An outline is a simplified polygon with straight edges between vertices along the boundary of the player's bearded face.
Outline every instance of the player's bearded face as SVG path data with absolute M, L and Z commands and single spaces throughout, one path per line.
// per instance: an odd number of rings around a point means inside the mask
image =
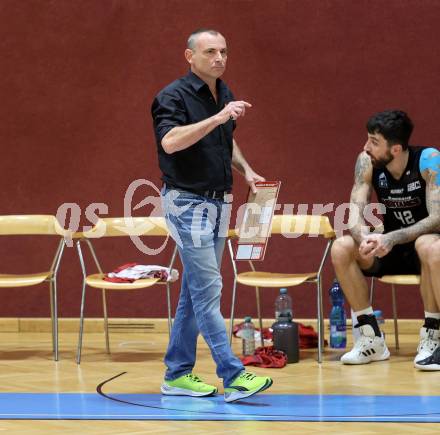
M 391 152 L 391 143 L 390 145 L 383 135 L 378 132 L 368 133 L 368 137 L 367 141 L 364 146 L 364 150 L 368 155 L 372 163 L 373 167 L 380 169 L 383 168 L 392 161 L 394 157 Z
M 373 156 L 373 154 L 368 151 L 367 152 L 371 160 L 373 167 L 377 169 L 382 169 L 394 159 L 394 157 L 391 152 L 389 148 L 388 147 L 385 151 L 385 155 L 377 157 Z

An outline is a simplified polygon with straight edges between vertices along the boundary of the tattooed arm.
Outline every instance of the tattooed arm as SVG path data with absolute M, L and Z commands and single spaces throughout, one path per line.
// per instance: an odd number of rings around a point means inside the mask
M 349 218 L 350 230 L 352 236 L 357 243 L 361 244 L 366 225 L 363 215 L 365 208 L 370 201 L 372 189 L 372 165 L 369 156 L 363 151 L 357 158 L 355 169 L 354 183 L 351 194 L 350 201 L 350 214 Z
M 420 236 L 425 234 L 436 233 L 440 232 L 440 153 L 436 150 L 426 157 L 427 163 L 422 175 L 426 182 L 426 205 L 428 213 L 427 217 L 408 227 L 393 231 L 389 233 L 379 236 L 379 241 L 373 254 L 380 257 L 385 255 L 392 249 L 394 245 L 407 243 L 415 240 Z M 376 239 L 376 236 L 372 235 L 367 238 Z

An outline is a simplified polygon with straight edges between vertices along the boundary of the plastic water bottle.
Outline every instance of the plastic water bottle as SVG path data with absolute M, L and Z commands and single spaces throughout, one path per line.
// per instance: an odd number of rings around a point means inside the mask
M 275 321 L 282 321 L 284 318 L 287 322 L 287 319 L 292 319 L 293 317 L 292 306 L 292 302 L 291 298 L 288 294 L 286 288 L 280 288 L 280 292 L 275 301 Z
M 242 352 L 244 356 L 249 355 L 253 355 L 255 351 L 255 328 L 252 322 L 251 317 L 247 316 L 245 320 L 242 330 Z
M 374 310 L 374 312 L 373 313 L 376 318 L 379 325 L 384 324 L 385 320 L 384 322 L 383 314 L 381 310 Z
M 344 308 L 344 299 L 342 290 L 337 280 L 334 280 L 333 284 L 329 291 L 333 306 L 330 313 L 330 346 L 333 348 L 346 348 L 346 314 Z
M 383 319 L 383 314 L 381 310 L 374 310 L 374 312 L 373 313 L 376 318 L 378 324 L 380 329 L 382 328 L 382 326 L 385 322 L 384 317 Z M 382 331 L 384 337 L 385 339 L 385 332 Z

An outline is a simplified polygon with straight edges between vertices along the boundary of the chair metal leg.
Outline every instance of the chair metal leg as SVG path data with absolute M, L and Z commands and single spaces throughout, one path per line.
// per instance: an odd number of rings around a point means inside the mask
M 320 277 L 317 280 L 317 303 L 318 311 L 317 315 L 318 321 L 318 363 L 321 364 L 322 362 L 322 358 L 324 343 L 324 327 L 323 312 L 322 289 L 322 283 Z
M 77 350 L 77 364 L 80 364 L 81 359 L 82 343 L 83 334 L 84 314 L 85 297 L 86 289 L 86 284 L 84 280 L 83 282 L 82 291 L 82 295 L 80 313 L 80 319 L 79 336 Z
M 57 285 L 55 280 L 51 280 L 50 284 L 51 300 L 51 312 L 52 332 L 53 344 L 54 360 L 57 361 L 59 360 L 58 341 L 58 321 L 57 298 Z
M 78 240 L 77 245 L 77 249 L 81 266 L 83 273 L 82 296 L 81 300 L 80 315 L 79 335 L 77 351 L 77 359 L 76 357 L 77 364 L 80 364 L 81 359 L 82 341 L 83 334 L 84 314 L 85 299 L 86 291 L 86 280 L 84 260 L 80 246 L 80 242 Z
M 263 324 L 262 320 L 261 313 L 260 296 L 259 287 L 255 287 L 256 293 L 256 297 L 257 311 L 259 322 L 260 334 L 260 338 L 261 346 L 264 347 L 263 328 Z
M 57 339 L 56 335 L 55 316 L 55 308 L 54 291 L 53 282 L 52 278 L 49 282 L 50 292 L 50 308 L 51 318 L 52 340 L 52 344 L 54 361 L 58 361 L 57 348 Z
M 106 348 L 106 352 L 110 355 L 109 329 L 108 318 L 108 313 L 106 299 L 106 289 L 102 289 L 103 312 L 104 324 L 104 328 Z M 96 253 L 90 240 L 86 238 L 86 242 L 89 248 L 91 254 L 99 273 L 103 274 L 103 270 L 98 260 Z
M 53 261 L 50 270 L 55 273 L 57 273 L 61 259 L 65 245 L 65 243 L 64 239 L 61 239 L 57 248 L 57 250 L 53 259 Z
M 230 320 L 230 327 L 229 336 L 230 346 L 232 343 L 233 330 L 234 322 L 234 318 L 235 300 L 236 296 L 237 280 L 237 267 L 234 260 L 233 248 L 232 247 L 231 239 L 228 239 L 227 242 L 229 252 L 232 265 L 234 273 L 234 279 L 232 295 L 231 313 Z
M 58 335 L 58 321 L 57 288 L 57 275 L 61 260 L 64 250 L 65 245 L 65 241 L 61 239 L 58 246 L 57 251 L 55 256 L 51 267 L 52 275 L 49 282 L 50 290 L 51 319 L 52 327 L 52 336 L 54 359 L 57 362 L 59 358 L 58 343 L 59 342 Z
M 236 292 L 237 282 L 235 278 L 234 279 L 232 297 L 231 311 L 230 322 L 230 332 L 229 334 L 230 344 L 232 344 L 232 340 L 234 321 L 234 316 L 235 304 Z
M 57 285 L 56 280 L 54 280 L 53 285 L 53 289 L 54 311 L 54 320 L 53 318 L 54 325 L 54 329 L 55 349 L 55 361 L 58 361 L 59 357 L 58 342 L 58 312 L 57 291 Z
M 167 288 L 167 300 L 168 318 L 168 326 L 169 338 L 171 338 L 172 321 L 171 312 L 171 304 L 170 291 L 171 291 L 170 287 L 170 283 L 167 282 L 166 286 Z
M 323 310 L 322 287 L 322 271 L 327 257 L 332 245 L 333 241 L 331 238 L 327 243 L 324 252 L 318 271 L 316 280 L 317 284 L 317 310 L 318 332 L 318 363 L 321 364 L 322 360 L 323 351 L 324 345 L 324 325 Z
M 370 297 L 369 299 L 371 307 L 373 305 L 374 289 L 374 277 L 371 277 L 370 288 Z
M 109 328 L 108 315 L 106 299 L 106 289 L 102 289 L 103 312 L 104 320 L 104 328 L 105 336 L 106 350 L 107 354 L 111 353 L 110 349 L 109 334 Z
M 397 312 L 396 296 L 395 291 L 395 286 L 396 285 L 392 284 L 392 298 L 393 310 L 394 324 L 394 328 L 395 342 L 396 350 L 399 350 L 399 344 L 398 331 Z

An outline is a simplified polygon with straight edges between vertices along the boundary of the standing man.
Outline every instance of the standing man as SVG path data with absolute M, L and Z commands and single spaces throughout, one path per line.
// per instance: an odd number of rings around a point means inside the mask
M 407 145 L 414 125 L 403 111 L 392 110 L 379 113 L 371 117 L 367 123 L 368 138 L 363 151 L 358 157 L 355 169 L 355 180 L 351 195 L 350 214 L 351 234 L 336 240 L 332 248 L 332 262 L 345 294 L 357 318 L 360 335 L 352 350 L 341 357 L 343 364 L 361 364 L 388 359 L 390 355 L 370 304 L 367 285 L 363 275 L 379 277 L 390 274 L 421 274 L 421 284 L 420 289 L 425 311 L 425 320 L 420 332 L 420 340 L 414 365 L 421 370 L 440 370 L 439 325 L 440 321 L 440 154 L 435 148 L 415 147 Z M 385 209 L 383 234 L 370 234 L 363 217 L 374 188 L 379 202 Z
M 244 101 L 237 101 L 225 83 L 220 78 L 226 69 L 227 49 L 225 38 L 216 30 L 200 29 L 189 36 L 185 57 L 190 65 L 190 73 L 162 89 L 152 103 L 152 113 L 160 166 L 163 182 L 162 199 L 168 227 L 177 244 L 183 267 L 181 292 L 165 361 L 167 369 L 161 391 L 165 395 L 209 396 L 217 393 L 217 388 L 203 382 L 199 377 L 192 373 L 196 360 L 197 337 L 200 332 L 208 345 L 217 367 L 217 376 L 223 379 L 225 402 L 232 402 L 245 398 L 264 390 L 272 385 L 272 378 L 260 377 L 245 371 L 241 361 L 232 353 L 220 307 L 222 281 L 220 266 L 230 217 L 232 180 L 232 167 L 242 174 L 254 191 L 256 182 L 265 180 L 254 172 L 244 158 L 233 137 L 236 119 L 243 116 L 251 104 Z

